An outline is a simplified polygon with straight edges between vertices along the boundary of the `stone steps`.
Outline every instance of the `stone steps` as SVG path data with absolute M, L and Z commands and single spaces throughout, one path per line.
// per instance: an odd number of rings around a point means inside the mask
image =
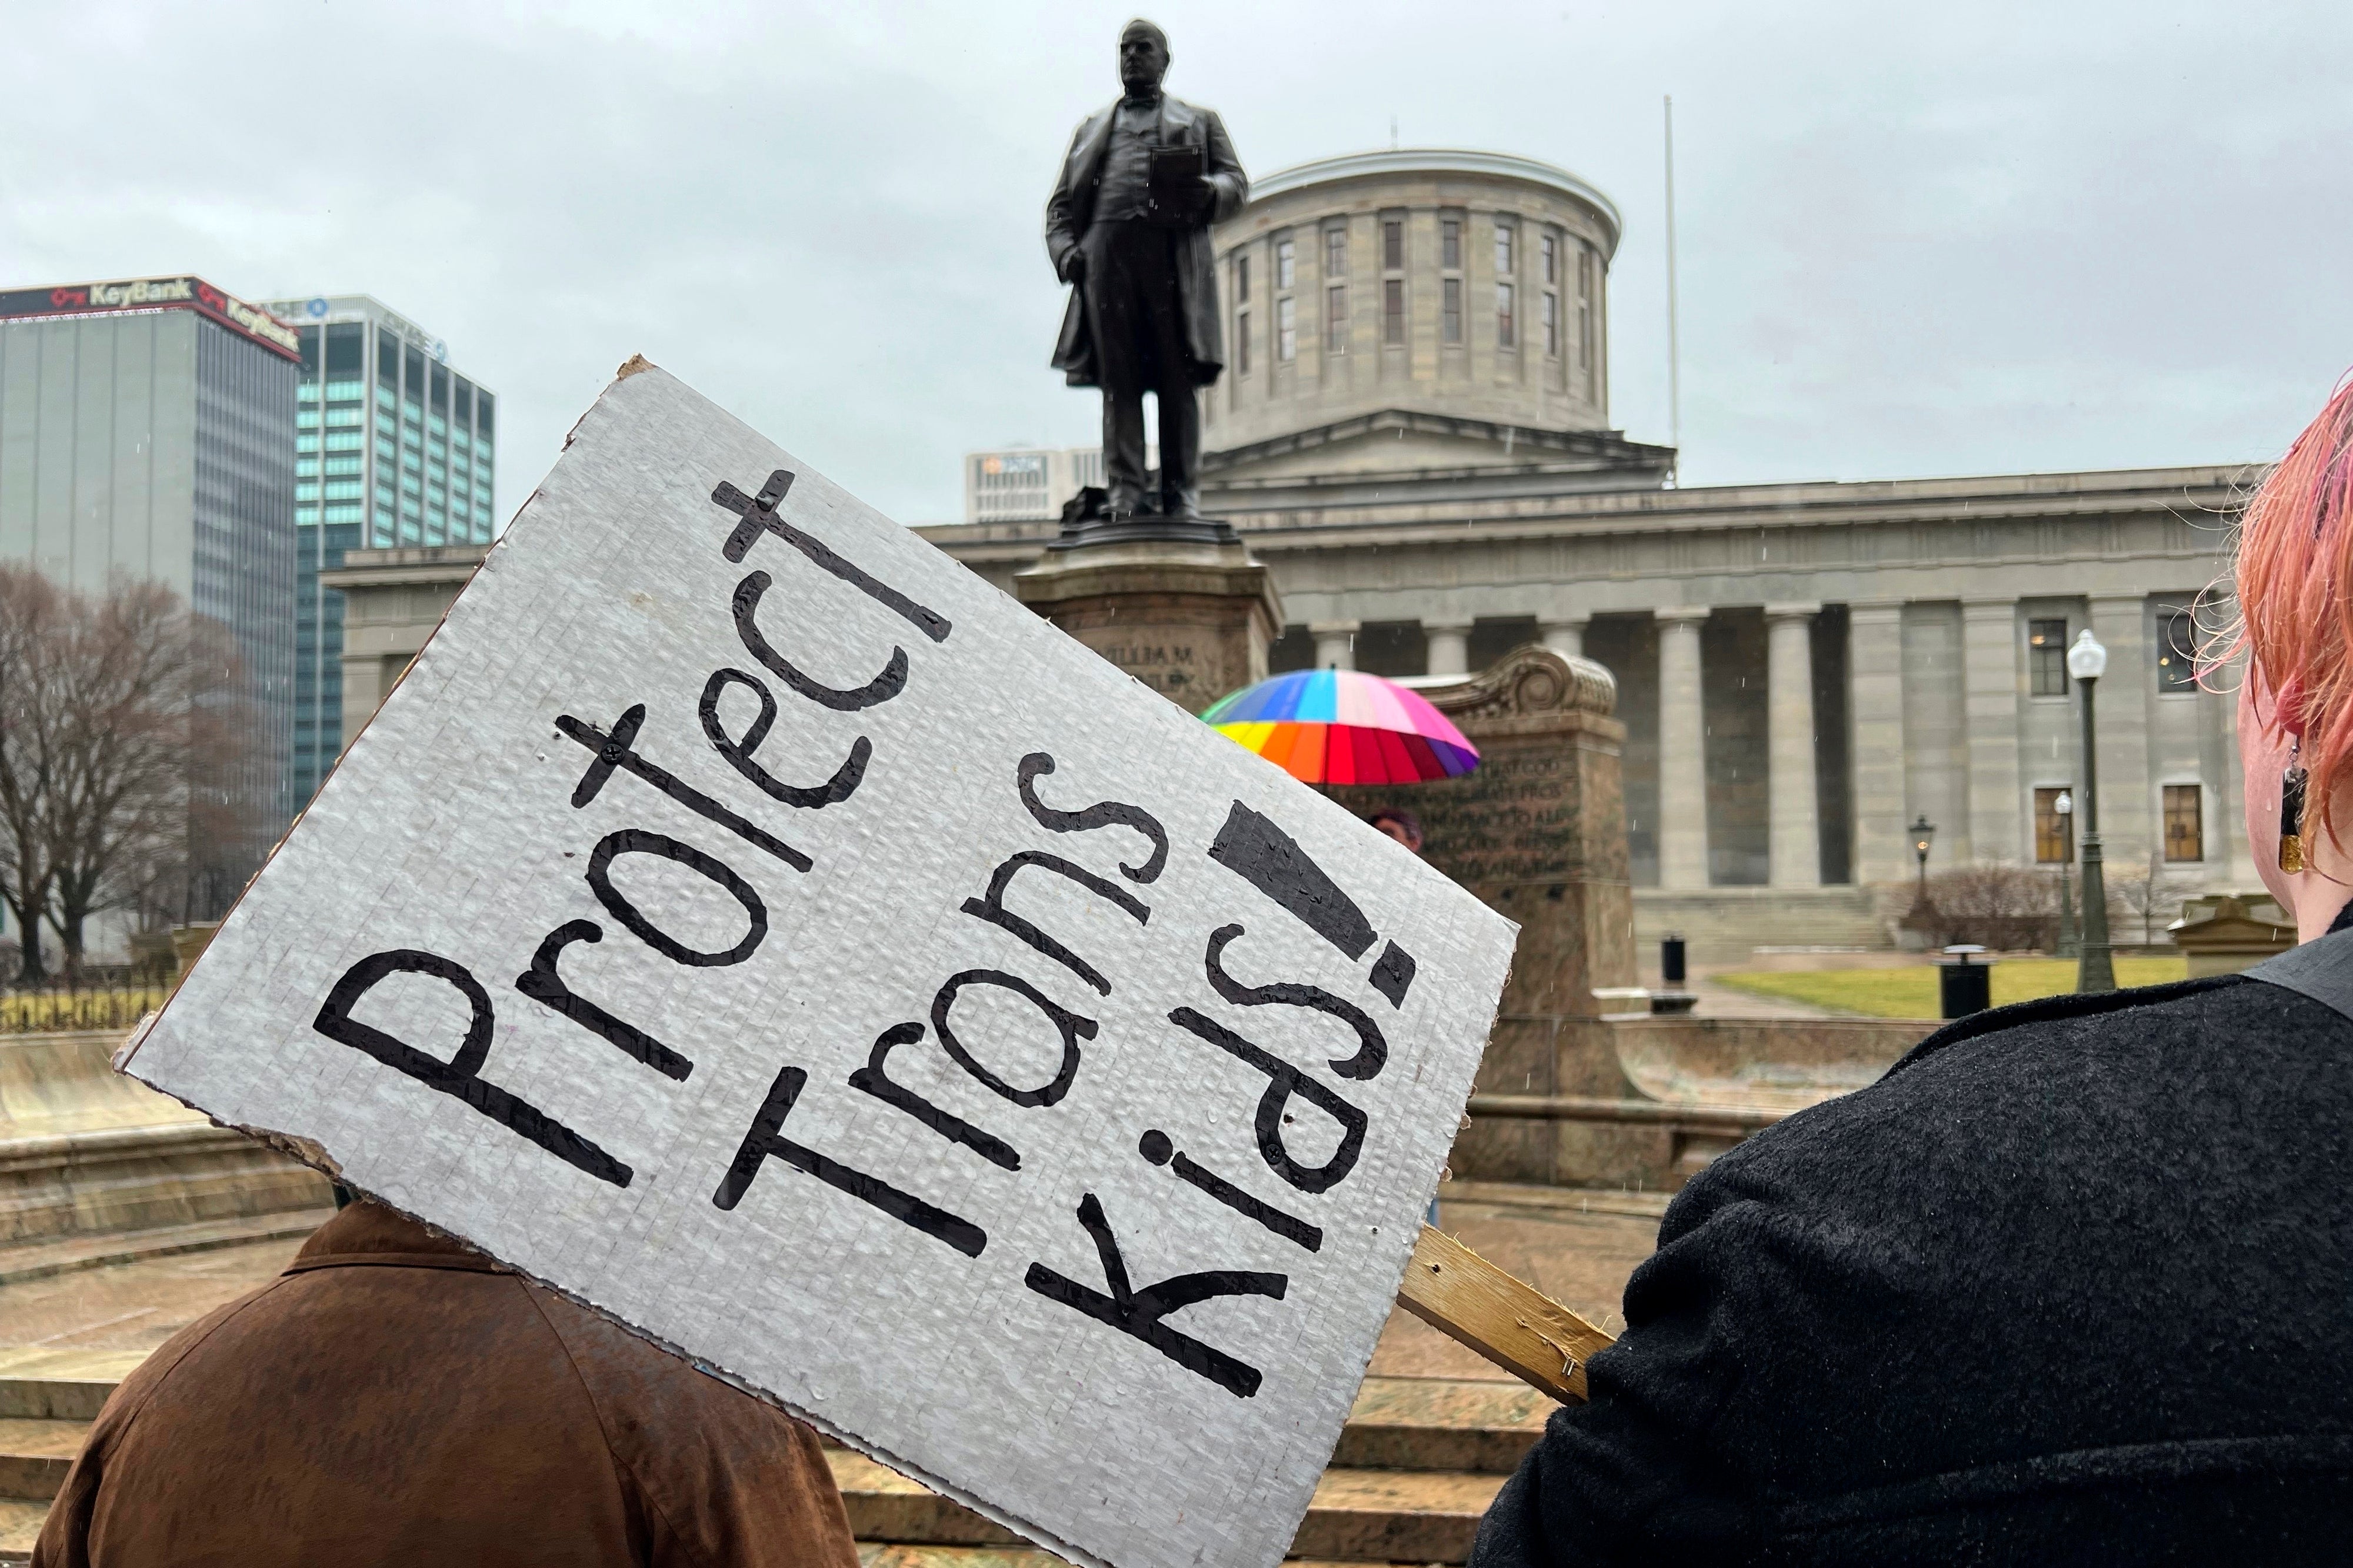
M 1459 1563 L 1465 1561 L 1480 1516 L 1540 1430 L 1551 1402 L 1517 1383 L 1375 1377 L 1366 1379 L 1294 1543 L 1294 1568 L 1324 1563 Z M 141 1359 L 136 1353 L 0 1351 L 0 1563 L 22 1559 L 107 1394 Z M 854 1451 L 828 1445 L 828 1455 L 867 1568 L 1046 1568 L 1056 1561 L 1001 1527 Z

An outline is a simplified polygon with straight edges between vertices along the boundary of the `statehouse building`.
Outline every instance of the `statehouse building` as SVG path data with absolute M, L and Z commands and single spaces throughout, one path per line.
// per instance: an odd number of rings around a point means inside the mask
M 1632 442 L 1609 426 L 1606 290 L 1621 218 L 1606 195 L 1563 169 L 1494 153 L 1398 150 L 1323 159 L 1257 181 L 1250 205 L 1214 233 L 1228 342 L 1226 375 L 1204 394 L 1205 510 L 1231 521 L 1273 574 L 1288 622 L 1273 666 L 1342 665 L 1401 678 L 1461 677 L 1527 641 L 1585 656 L 1615 675 L 1639 930 L 1683 929 L 1727 955 L 1750 944 L 1884 945 L 1915 870 L 1910 823 L 1936 825 L 1929 868 L 2070 863 L 2075 837 L 2060 802 L 2079 785 L 2079 715 L 2063 650 L 2088 626 L 2110 651 L 2099 693 L 2099 822 L 2110 868 L 2218 892 L 2257 887 L 2242 837 L 2232 702 L 2191 680 L 2192 605 L 2222 569 L 2229 510 L 2253 476 L 2242 465 L 1877 481 L 1676 487 L 1672 449 Z M 985 453 L 966 460 L 967 521 L 921 531 L 1002 586 L 1041 551 L 1082 454 Z

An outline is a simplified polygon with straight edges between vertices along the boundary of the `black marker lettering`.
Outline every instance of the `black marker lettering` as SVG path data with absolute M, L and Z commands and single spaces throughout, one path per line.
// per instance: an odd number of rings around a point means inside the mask
M 418 950 L 396 950 L 374 954 L 356 963 L 336 982 L 312 1025 L 324 1037 L 355 1048 L 433 1089 L 452 1096 L 545 1151 L 597 1179 L 626 1189 L 633 1176 L 631 1169 L 601 1148 L 512 1093 L 479 1078 L 493 1035 L 494 1011 L 488 993 L 467 969 L 448 959 Z M 471 1010 L 465 1038 L 451 1061 L 444 1062 L 351 1016 L 353 1007 L 377 983 L 396 973 L 420 973 L 447 983 L 465 997 Z
M 1233 940 L 1244 934 L 1244 927 L 1236 923 L 1223 926 L 1210 935 L 1205 957 L 1206 976 L 1219 995 L 1229 1003 L 1243 1006 L 1286 1005 L 1319 1011 L 1349 1025 L 1358 1037 L 1359 1047 L 1352 1057 L 1329 1061 L 1330 1069 L 1344 1079 L 1363 1080 L 1377 1077 L 1385 1065 L 1388 1052 L 1385 1037 L 1370 1017 L 1362 1010 L 1339 996 L 1311 984 L 1282 983 L 1252 987 L 1237 982 L 1222 966 L 1222 954 Z
M 1401 1006 L 1416 973 L 1416 963 L 1408 952 L 1392 941 L 1388 942 L 1368 978 L 1374 988 L 1388 999 L 1393 1008 Z
M 1189 1007 L 1179 1007 L 1169 1015 L 1170 1020 L 1265 1074 L 1270 1081 L 1257 1107 L 1254 1127 L 1259 1148 L 1269 1167 L 1300 1191 L 1315 1194 L 1328 1190 L 1347 1176 L 1359 1157 L 1367 1125 L 1366 1113 L 1303 1073 Z M 1305 1166 L 1290 1156 L 1282 1136 L 1283 1110 L 1294 1097 L 1313 1104 L 1339 1124 L 1342 1135 L 1333 1158 L 1321 1167 Z
M 1133 1289 L 1119 1246 L 1095 1194 L 1084 1194 L 1076 1215 L 1096 1246 L 1109 1294 L 1085 1287 L 1039 1263 L 1031 1263 L 1024 1281 L 1029 1289 L 1144 1342 L 1181 1366 L 1241 1398 L 1253 1397 L 1262 1381 L 1262 1372 L 1205 1342 L 1166 1326 L 1161 1320 L 1182 1309 L 1220 1297 L 1260 1296 L 1281 1300 L 1288 1289 L 1286 1275 L 1226 1269 L 1178 1275 L 1140 1290 Z
M 973 1077 L 1008 1101 L 1027 1107 L 1049 1106 L 1058 1102 L 1069 1092 L 1081 1063 L 1080 1039 L 1092 1039 L 1098 1031 L 1097 1022 L 1062 1008 L 1021 977 L 989 970 L 967 970 L 952 976 L 936 993 L 931 1011 L 931 1024 L 944 1050 Z M 1031 1002 L 1056 1026 L 1064 1053 L 1055 1076 L 1043 1085 L 1034 1089 L 1017 1089 L 976 1060 L 956 1037 L 948 1022 L 952 1005 L 965 985 L 976 984 L 995 985 L 1017 993 Z
M 708 819 L 729 829 L 800 872 L 812 868 L 809 857 L 778 840 L 716 800 L 683 782 L 637 753 L 632 747 L 647 714 L 645 704 L 635 704 L 624 713 L 608 734 L 567 714 L 555 720 L 557 731 L 596 753 L 574 790 L 571 804 L 577 810 L 593 801 L 617 769 L 625 769 Z
M 816 809 L 847 800 L 861 782 L 873 749 L 866 737 L 856 738 L 847 758 L 826 783 L 813 787 L 784 784 L 757 762 L 754 755 L 767 735 L 777 712 L 777 703 L 763 681 L 745 672 L 731 668 L 715 670 L 707 682 L 699 705 L 702 730 L 712 747 L 744 777 L 778 802 L 796 807 Z M 754 692 L 761 705 L 758 716 L 741 739 L 728 735 L 718 710 L 719 700 L 729 684 L 742 684 Z
M 676 1080 L 684 1081 L 694 1065 L 670 1047 L 574 993 L 559 974 L 558 963 L 564 948 L 575 942 L 599 943 L 603 931 L 594 921 L 579 919 L 552 931 L 536 950 L 529 969 L 513 982 L 518 991 L 604 1038 L 628 1055 Z
M 773 649 L 759 628 L 756 618 L 758 607 L 773 579 L 765 572 L 754 571 L 742 580 L 732 595 L 735 624 L 745 649 L 799 695 L 836 710 L 851 711 L 871 707 L 894 698 L 905 685 L 909 665 L 904 648 L 894 646 L 884 670 L 862 688 L 833 689 L 811 679 Z
M 1150 884 L 1163 872 L 1168 854 L 1168 836 L 1158 819 L 1138 806 L 1118 802 L 1103 802 L 1078 811 L 1064 811 L 1046 806 L 1035 794 L 1034 780 L 1055 772 L 1057 764 L 1052 755 L 1041 752 L 1026 755 L 1018 765 L 1017 784 L 1021 802 L 1039 826 L 1059 834 L 1113 826 L 1125 826 L 1144 835 L 1153 844 L 1153 852 L 1141 867 L 1122 864 L 1119 868 L 1129 880 L 1140 884 Z
M 1066 859 L 1039 851 L 1020 851 L 996 868 L 984 898 L 965 900 L 960 911 L 999 926 L 1044 955 L 1060 962 L 1103 994 L 1111 993 L 1111 983 L 1099 971 L 1025 918 L 1004 909 L 1002 900 L 1017 871 L 1029 865 L 1060 874 L 1118 906 L 1142 923 L 1149 923 L 1150 909 L 1114 883 L 1096 876 Z
M 1139 1143 L 1139 1153 L 1152 1164 L 1170 1167 L 1173 1174 L 1264 1227 L 1311 1252 L 1319 1251 L 1323 1236 L 1321 1229 L 1264 1202 L 1176 1150 L 1166 1133 L 1156 1130 L 1146 1131 Z
M 781 1136 L 781 1130 L 807 1079 L 804 1069 L 788 1066 L 779 1072 L 712 1200 L 723 1211 L 733 1210 L 753 1184 L 766 1159 L 775 1157 L 970 1257 L 979 1257 L 986 1246 L 987 1237 L 978 1226 L 940 1209 L 875 1177 L 852 1169 Z
M 775 469 L 756 497 L 748 497 L 724 479 L 712 491 L 712 500 L 743 517 L 722 549 L 728 562 L 738 564 L 764 530 L 792 546 L 823 570 L 850 584 L 913 624 L 934 643 L 944 642 L 953 628 L 949 620 L 877 580 L 819 541 L 784 522 L 776 510 L 795 480 L 792 472 Z
M 723 862 L 691 846 L 663 835 L 642 829 L 624 829 L 607 835 L 594 849 L 586 877 L 599 902 L 626 927 L 668 958 L 681 964 L 701 967 L 733 965 L 749 957 L 765 935 L 769 920 L 764 904 L 752 886 Z M 733 948 L 705 952 L 684 945 L 653 924 L 612 883 L 609 868 L 618 856 L 632 853 L 647 854 L 688 867 L 723 889 L 741 904 L 749 921 L 746 933 Z
M 912 1021 L 892 1026 L 875 1040 L 867 1066 L 851 1072 L 848 1085 L 903 1110 L 941 1135 L 964 1145 L 1008 1171 L 1020 1169 L 1020 1155 L 1009 1144 L 888 1078 L 886 1065 L 890 1050 L 923 1038 L 924 1025 Z
M 1375 939 L 1375 931 L 1356 904 L 1287 833 L 1270 819 L 1236 801 L 1208 852 L 1210 858 L 1236 872 L 1353 960 L 1360 958 Z

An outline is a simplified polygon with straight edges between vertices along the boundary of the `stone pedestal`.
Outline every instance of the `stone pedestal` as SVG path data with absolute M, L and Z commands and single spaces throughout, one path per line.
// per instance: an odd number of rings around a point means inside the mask
M 1222 696 L 1266 677 L 1269 648 L 1282 626 L 1282 606 L 1268 570 L 1240 542 L 1133 540 L 1087 543 L 1050 550 L 1014 579 L 1019 600 L 1118 667 L 1189 711 L 1198 713 Z
M 1328 793 L 1360 816 L 1385 804 L 1412 811 L 1424 825 L 1426 859 L 1521 926 L 1514 959 L 1477 1082 L 1478 1093 L 1621 1099 L 1629 1092 L 1614 1052 L 1612 1019 L 1649 1016 L 1648 996 L 1639 988 L 1621 781 L 1622 723 L 1614 718 L 1615 683 L 1602 666 L 1529 645 L 1460 685 L 1421 689 L 1481 752 L 1481 765 L 1463 778 L 1418 785 L 1338 787 Z M 1482 1120 L 1459 1137 L 1451 1166 L 1458 1178 L 1546 1183 L 1642 1166 L 1658 1130 L 1582 1123 Z

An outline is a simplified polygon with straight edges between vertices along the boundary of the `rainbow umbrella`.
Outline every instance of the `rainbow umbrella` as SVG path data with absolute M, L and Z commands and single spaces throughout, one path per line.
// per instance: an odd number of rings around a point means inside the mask
M 1478 752 L 1453 724 L 1417 693 L 1377 676 L 1356 671 L 1324 668 L 1280 674 L 1222 699 L 1201 716 L 1226 735 L 1307 784 L 1390 784 L 1421 783 L 1464 775 L 1478 764 Z

